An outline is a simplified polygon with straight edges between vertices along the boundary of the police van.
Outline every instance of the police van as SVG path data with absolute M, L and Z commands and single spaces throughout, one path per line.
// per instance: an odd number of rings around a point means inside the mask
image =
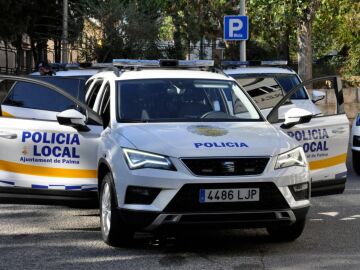
M 351 143 L 353 162 L 353 167 L 355 171 L 359 176 L 360 174 L 360 113 L 358 113 L 354 121 L 353 120 L 352 128 Z
M 285 113 L 289 108 L 294 107 L 300 108 L 309 111 L 313 115 L 311 123 L 301 124 L 289 129 L 283 129 L 288 135 L 302 144 L 310 166 L 312 182 L 312 191 L 313 195 L 330 194 L 342 193 L 344 189 L 347 175 L 346 158 L 347 160 L 347 138 L 349 138 L 349 123 L 344 110 L 342 88 L 340 79 L 332 76 L 317 79 L 302 83 L 300 78 L 295 71 L 286 66 L 288 61 L 223 61 L 224 72 L 235 79 L 248 93 L 257 104 L 263 114 L 269 118 L 269 113 L 283 97 L 296 87 L 298 87 L 288 100 L 288 104 L 283 104 L 280 109 L 279 120 L 284 118 Z M 313 86 L 313 83 L 324 83 L 331 85 L 331 89 L 326 90 L 328 96 L 332 90 L 336 99 L 336 104 L 329 108 L 320 102 L 327 96 L 325 92 L 314 89 L 310 92 L 305 86 Z M 281 123 L 277 123 L 276 126 L 280 128 Z
M 115 60 L 113 64 L 119 67 L 113 71 L 99 72 L 86 82 L 86 105 L 59 87 L 29 78 L 0 76 L 3 81 L 24 82 L 40 86 L 31 93 L 23 88 L 14 93 L 11 83 L 6 96 L 1 104 L 1 112 L 14 108 L 10 117 L 3 113 L 0 119 L 0 182 L 3 192 L 60 195 L 99 191 L 101 227 L 103 240 L 110 245 L 119 245 L 131 239 L 135 231 L 145 230 L 152 231 L 168 227 L 206 226 L 213 227 L 265 227 L 272 236 L 285 240 L 293 240 L 300 236 L 304 228 L 310 203 L 311 180 L 309 166 L 304 149 L 298 141 L 288 136 L 284 131 L 307 136 L 319 137 L 324 127 L 311 112 L 289 104 L 289 99 L 301 88 L 294 88 L 278 102 L 265 118 L 247 92 L 232 78 L 212 68 L 213 61 L 187 61 L 165 60 L 159 61 Z M 347 144 L 348 129 L 343 132 L 328 132 L 328 137 L 321 135 L 327 147 L 334 143 Z M 321 131 L 306 133 L 298 128 L 305 126 Z M 17 110 L 23 112 L 18 117 Z

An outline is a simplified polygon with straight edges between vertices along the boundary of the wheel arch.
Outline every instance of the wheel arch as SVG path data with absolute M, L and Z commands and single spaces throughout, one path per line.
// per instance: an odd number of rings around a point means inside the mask
M 111 167 L 110 165 L 105 159 L 101 158 L 98 165 L 97 175 L 98 181 L 98 188 L 99 192 L 100 192 L 102 181 L 107 174 L 110 173 L 112 174 Z
M 102 183 L 105 176 L 109 173 L 111 174 L 111 182 L 113 193 L 116 199 L 116 205 L 118 205 L 117 194 L 117 192 L 114 178 L 112 170 L 110 165 L 106 159 L 102 158 L 99 160 L 98 171 L 98 191 L 99 197 L 100 199 L 100 195 Z

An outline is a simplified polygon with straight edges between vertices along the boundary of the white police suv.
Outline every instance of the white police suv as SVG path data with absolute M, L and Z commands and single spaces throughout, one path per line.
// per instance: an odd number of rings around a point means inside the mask
M 109 245 L 118 245 L 132 238 L 135 231 L 192 226 L 229 227 L 266 227 L 272 236 L 287 240 L 294 240 L 302 234 L 310 202 L 310 177 L 308 163 L 303 149 L 299 143 L 285 134 L 282 130 L 294 130 L 299 125 L 317 125 L 309 111 L 293 107 L 286 112 L 284 120 L 279 119 L 282 104 L 288 106 L 286 94 L 267 116 L 273 124 L 267 121 L 249 96 L 234 79 L 220 73 L 200 71 L 213 63 L 205 61 L 140 61 L 120 60 L 115 62 L 119 69 L 99 73 L 90 78 L 86 84 L 87 90 L 84 104 L 66 91 L 47 83 L 27 78 L 0 76 L 5 84 L 6 94 L 1 104 L 2 112 L 13 110 L 11 115 L 2 114 L 0 118 L 0 190 L 5 193 L 69 195 L 82 194 L 98 189 L 100 194 L 101 228 L 103 238 Z M 29 87 L 14 88 L 14 82 L 27 83 Z M 281 129 L 275 127 L 276 123 L 281 123 Z
M 346 161 L 349 135 L 349 123 L 344 110 L 342 88 L 340 78 L 331 76 L 314 79 L 303 83 L 295 71 L 285 66 L 287 61 L 250 61 L 246 62 L 234 61 L 225 61 L 223 64 L 225 68 L 224 72 L 235 79 L 243 87 L 256 103 L 264 115 L 279 128 L 289 109 L 294 107 L 303 109 L 312 114 L 311 122 L 287 128 L 282 127 L 283 131 L 302 144 L 310 166 L 312 182 L 312 195 L 324 195 L 342 193 L 344 189 L 347 175 Z M 330 108 L 320 102 L 326 97 L 326 93 L 318 90 L 312 90 L 310 95 L 306 87 L 321 82 L 331 86 L 326 92 L 335 91 L 336 103 Z M 279 115 L 268 116 L 284 96 L 288 96 L 279 108 Z
M 351 145 L 352 149 L 353 167 L 355 171 L 359 176 L 360 174 L 360 113 L 358 113 L 354 121 L 353 120 L 352 129 Z

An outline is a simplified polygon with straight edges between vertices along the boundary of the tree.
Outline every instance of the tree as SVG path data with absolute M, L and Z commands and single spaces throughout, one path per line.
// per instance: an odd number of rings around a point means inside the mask
M 147 1 L 132 1 L 110 0 L 104 0 L 97 8 L 94 13 L 94 18 L 98 20 L 101 26 L 103 34 L 101 45 L 97 45 L 96 52 L 97 58 L 99 62 L 106 62 L 110 61 L 114 58 L 158 58 L 160 55 L 157 44 L 159 40 L 160 22 L 160 1 L 155 0 Z
M 342 56 L 336 62 L 332 61 L 331 64 L 336 68 L 342 68 L 342 72 L 348 75 L 360 75 L 360 24 L 356 22 L 360 21 L 360 2 L 355 2 L 351 0 L 326 0 L 328 1 L 323 1 L 316 15 L 314 22 L 314 52 L 317 57 L 320 57 L 327 54 L 332 51 L 337 51 Z
M 298 21 L 298 72 L 300 76 L 303 80 L 307 80 L 312 78 L 312 64 L 313 60 L 312 35 L 312 25 L 317 11 L 319 10 L 320 0 L 302 0 L 304 1 L 297 0 L 300 2 L 297 10 L 299 18 Z

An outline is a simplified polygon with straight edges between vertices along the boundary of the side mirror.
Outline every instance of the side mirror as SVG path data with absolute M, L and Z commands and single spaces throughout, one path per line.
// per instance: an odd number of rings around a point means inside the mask
M 326 96 L 327 95 L 323 92 L 318 90 L 313 90 L 311 96 L 312 102 L 315 103 L 319 101 L 324 99 Z
M 285 120 L 283 124 L 282 123 L 281 128 L 286 129 L 288 129 L 298 124 L 309 123 L 313 115 L 312 113 L 306 110 L 298 108 L 292 108 L 285 113 Z
M 64 111 L 57 114 L 57 119 L 60 125 L 63 125 L 70 126 L 80 131 L 86 132 L 90 130 L 87 126 L 86 123 L 86 116 L 74 109 L 70 109 Z

